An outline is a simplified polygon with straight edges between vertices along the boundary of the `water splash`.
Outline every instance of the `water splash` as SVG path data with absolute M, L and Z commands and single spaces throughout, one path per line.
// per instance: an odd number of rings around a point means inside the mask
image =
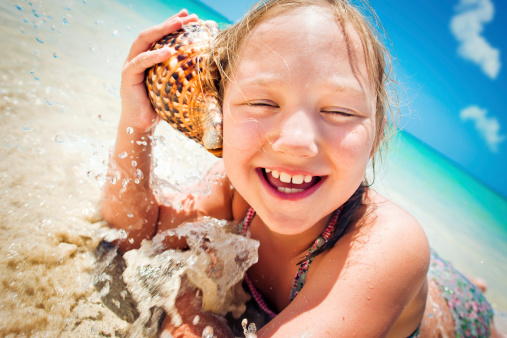
M 175 301 L 179 291 L 186 281 L 202 291 L 203 310 L 222 315 L 231 312 L 235 317 L 239 317 L 246 309 L 245 302 L 250 298 L 245 292 L 240 284 L 246 270 L 257 261 L 257 251 L 259 243 L 254 240 L 235 234 L 235 226 L 227 222 L 209 218 L 205 218 L 200 221 L 186 224 L 178 228 L 155 236 L 152 241 L 143 241 L 140 249 L 127 252 L 124 256 L 127 267 L 123 274 L 123 278 L 132 296 L 136 300 L 139 317 L 131 327 L 130 334 L 133 337 L 141 336 L 144 327 L 152 321 L 152 309 L 163 309 L 171 318 L 174 325 L 181 323 L 181 318 L 175 306 Z M 185 251 L 177 250 L 169 250 L 163 251 L 163 241 L 167 235 L 186 238 L 190 249 Z

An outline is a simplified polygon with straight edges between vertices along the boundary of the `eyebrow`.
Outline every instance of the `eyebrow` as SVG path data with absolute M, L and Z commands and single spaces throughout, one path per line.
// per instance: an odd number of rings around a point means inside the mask
M 336 78 L 327 78 L 321 83 L 321 87 L 333 92 L 351 92 L 363 96 L 367 96 L 363 86 L 357 83 L 344 82 L 342 79 Z M 286 83 L 279 77 L 275 75 L 264 74 L 260 74 L 255 76 L 241 80 L 236 83 L 239 86 L 251 86 L 249 85 L 265 87 L 272 86 L 278 86 Z
M 235 83 L 239 86 L 244 86 L 255 85 L 264 86 L 279 85 L 284 83 L 286 81 L 283 81 L 280 77 L 273 75 L 262 74 L 244 79 L 237 82 Z

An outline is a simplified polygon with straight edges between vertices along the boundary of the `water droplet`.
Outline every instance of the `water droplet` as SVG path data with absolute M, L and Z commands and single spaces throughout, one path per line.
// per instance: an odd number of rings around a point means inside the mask
M 15 5 L 15 6 L 18 10 L 22 10 L 22 7 L 18 4 Z
M 128 212 L 127 217 L 132 218 L 134 217 L 134 215 L 130 213 L 129 214 Z
M 56 135 L 54 140 L 56 140 L 54 141 L 58 143 L 62 143 L 64 142 L 64 138 L 62 136 L 58 135 Z
M 122 239 L 126 239 L 127 238 L 127 234 L 125 230 L 124 229 L 120 229 L 118 233 L 119 233 L 119 237 Z
M 121 159 L 123 159 L 127 157 L 127 152 L 125 151 L 123 152 L 117 156 Z
M 53 56 L 54 58 L 58 58 L 60 56 L 55 52 L 54 51 Z
M 46 103 L 49 105 L 53 105 L 53 103 L 51 102 L 49 98 L 45 98 Z
M 133 134 L 133 128 L 131 127 L 127 127 L 126 132 L 129 134 Z
M 29 125 L 28 124 L 24 124 L 23 126 L 23 130 L 26 131 L 31 131 L 31 129 Z
M 43 44 L 44 43 L 43 39 L 39 34 L 37 37 L 36 35 L 36 39 L 39 43 Z
M 137 163 L 134 159 L 131 164 L 132 164 L 133 167 L 136 167 L 137 165 Z
M 69 23 L 68 19 L 64 16 L 61 21 L 63 25 L 69 25 Z
M 20 27 L 19 30 L 22 34 L 25 34 L 24 28 L 22 27 Z
M 136 179 L 134 180 L 135 184 L 139 184 L 140 182 L 140 180 L 138 179 Z
M 202 338 L 213 338 L 214 336 L 214 331 L 213 327 L 210 326 L 206 326 L 203 331 L 202 334 Z
M 248 333 L 256 333 L 256 327 L 255 323 L 252 322 L 252 324 L 251 322 L 248 326 Z
M 89 49 L 91 52 L 95 52 L 95 47 L 91 44 L 89 44 Z
M 134 243 L 134 239 L 132 238 L 131 238 L 128 240 L 130 244 L 133 244 Z
M 40 18 L 40 14 L 35 11 L 37 10 L 33 9 L 32 8 L 32 12 L 34 16 L 38 18 L 39 16 Z

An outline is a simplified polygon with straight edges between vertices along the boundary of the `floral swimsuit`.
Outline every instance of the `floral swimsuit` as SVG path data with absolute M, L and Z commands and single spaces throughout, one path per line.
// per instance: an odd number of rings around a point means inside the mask
M 455 327 L 455 334 L 456 338 L 465 337 L 490 337 L 490 327 L 493 317 L 493 310 L 479 289 L 469 281 L 450 264 L 438 256 L 435 251 L 431 249 L 431 256 L 428 279 L 433 281 L 439 286 L 442 296 L 446 301 L 452 314 Z M 245 275 L 245 283 L 256 303 L 248 304 L 246 316 L 260 328 L 277 315 L 274 311 L 270 309 L 247 275 Z M 337 220 L 341 211 L 341 207 L 335 211 L 322 235 L 317 238 L 305 257 L 321 247 L 329 238 L 332 234 Z M 294 299 L 305 284 L 307 271 L 313 259 L 309 259 L 301 264 L 295 277 L 293 286 L 290 295 L 290 302 Z M 238 230 L 242 235 L 246 235 L 251 222 L 255 215 L 254 209 L 250 207 L 243 221 L 238 226 Z M 419 337 L 420 326 L 416 331 L 408 337 Z M 252 305 L 263 312 L 261 313 L 251 309 Z M 232 320 L 229 324 L 235 326 Z

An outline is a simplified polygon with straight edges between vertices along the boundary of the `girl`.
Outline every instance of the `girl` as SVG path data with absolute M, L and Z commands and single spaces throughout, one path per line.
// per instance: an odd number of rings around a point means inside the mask
M 179 209 L 159 203 L 150 186 L 151 145 L 136 141 L 148 140 L 159 120 L 148 99 L 144 83 L 145 69 L 171 57 L 170 49 L 148 51 L 154 42 L 198 18 L 183 11 L 165 22 L 142 32 L 132 46 L 122 73 L 122 113 L 111 168 L 127 180 L 140 179 L 139 184 L 106 184 L 102 211 L 105 218 L 112 226 L 127 230 L 128 238 L 119 244 L 122 251 L 138 247 L 142 240 L 182 223 L 205 215 L 239 222 L 243 232 L 260 242 L 258 262 L 248 270 L 246 281 L 260 308 L 271 319 L 257 334 L 262 337 L 299 335 L 305 331 L 319 337 L 394 337 L 448 335 L 488 336 L 492 312 L 479 291 L 430 252 L 426 236 L 417 221 L 401 208 L 369 188 L 365 180 L 366 167 L 373 162 L 386 137 L 386 113 L 389 103 L 386 87 L 388 81 L 387 52 L 362 14 L 345 0 L 274 0 L 260 3 L 242 20 L 220 34 L 215 41 L 212 64 L 219 68 L 220 80 L 213 79 L 223 111 L 223 158 L 206 179 L 212 188 L 211 195 L 174 196 L 185 208 Z M 195 291 L 181 293 L 176 305 L 185 324 L 174 328 L 169 319 L 164 322 L 164 331 L 174 336 L 200 335 L 207 325 L 212 325 L 218 338 L 232 334 L 223 320 L 202 312 Z M 168 237 L 167 247 L 184 247 L 184 242 Z M 440 280 L 427 273 L 433 271 L 449 280 Z M 472 314 L 460 317 L 461 306 Z M 133 157 L 124 159 L 118 156 L 125 151 Z M 457 293 L 447 294 L 442 290 L 450 288 Z M 138 162 L 136 169 L 131 166 L 132 158 Z M 451 280 L 460 287 L 449 286 Z M 139 178 L 137 168 L 145 175 Z M 470 303 L 460 304 L 464 297 Z M 458 295 L 459 289 L 467 295 Z

